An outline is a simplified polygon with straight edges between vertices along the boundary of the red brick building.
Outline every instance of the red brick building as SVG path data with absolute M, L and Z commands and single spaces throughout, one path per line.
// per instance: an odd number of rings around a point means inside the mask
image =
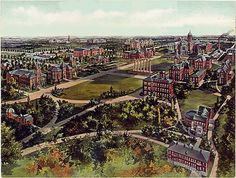
M 184 124 L 189 127 L 191 127 L 192 130 L 196 131 L 196 133 L 201 134 L 199 135 L 207 133 L 208 130 L 209 120 L 213 118 L 214 116 L 214 112 L 212 108 L 204 106 L 199 106 L 199 108 L 196 112 L 196 110 L 190 110 L 185 113 L 184 118 Z
M 63 80 L 68 79 L 72 79 L 75 75 L 75 69 L 70 66 L 70 65 L 63 62 L 59 65 L 55 65 L 49 68 L 47 74 L 47 80 L 49 83 L 53 83 L 60 82 Z
M 175 141 L 173 141 L 169 146 L 167 150 L 167 157 L 168 161 L 174 164 L 174 165 L 181 166 L 188 169 L 192 171 L 196 171 L 199 174 L 203 176 L 207 176 L 209 163 L 210 161 L 210 152 L 208 151 L 197 148 L 190 145 Z
M 211 69 L 212 67 L 212 58 L 208 55 L 199 55 L 197 56 L 191 57 L 187 60 L 189 60 L 191 65 L 194 69 L 196 72 L 196 70 L 207 69 Z
M 12 120 L 21 124 L 22 125 L 26 125 L 28 126 L 33 125 L 33 117 L 31 115 L 27 114 L 23 115 L 19 115 L 15 114 L 15 112 L 13 108 L 8 108 L 6 111 L 6 118 L 10 120 Z
M 138 50 L 124 51 L 123 54 L 123 58 L 126 59 L 136 59 L 149 58 L 153 57 L 154 53 L 153 49 L 149 48 L 144 49 L 146 50 Z
M 231 64 L 230 60 L 226 60 L 228 61 L 225 61 L 222 65 L 217 71 L 217 81 L 218 85 L 223 85 L 227 84 L 229 80 L 233 77 L 233 72 L 231 70 Z
M 86 48 L 75 48 L 73 54 L 74 57 L 84 57 L 89 56 L 87 57 L 91 56 L 102 55 L 104 53 L 104 49 L 103 48 L 95 47 L 88 47 Z
M 15 80 L 17 85 L 21 88 L 35 89 L 41 86 L 44 86 L 46 81 L 46 75 L 42 73 L 40 68 L 38 64 L 37 64 L 34 70 L 22 69 L 18 69 L 11 71 L 9 71 L 6 75 L 6 79 L 8 84 L 13 78 Z
M 204 54 L 204 53 L 206 54 L 211 53 L 213 49 L 212 47 L 212 43 L 207 42 L 209 43 L 196 42 L 193 46 L 193 53 L 196 54 L 201 54 L 199 53 Z
M 146 78 L 146 79 L 143 80 L 143 94 L 146 95 L 153 95 L 159 98 L 164 98 L 171 99 L 173 96 L 174 98 L 174 84 L 173 80 L 167 78 L 165 73 L 163 72 L 159 72 L 159 73 Z
M 188 81 L 190 79 L 190 75 L 193 73 L 193 69 L 189 62 L 187 61 L 182 61 L 182 62 L 172 65 L 170 69 L 169 70 L 169 78 L 175 81 Z
M 190 77 L 190 81 L 196 86 L 194 87 L 199 87 L 203 84 L 205 75 L 206 75 L 206 70 L 205 69 L 200 69 L 202 70 L 195 71 Z

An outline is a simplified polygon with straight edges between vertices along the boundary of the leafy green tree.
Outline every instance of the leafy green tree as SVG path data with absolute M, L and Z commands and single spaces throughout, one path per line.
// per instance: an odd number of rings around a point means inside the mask
M 15 139 L 14 134 L 14 130 L 9 127 L 6 126 L 5 123 L 2 123 L 1 126 L 1 150 L 2 164 L 11 164 L 15 162 L 16 160 L 21 158 L 21 153 L 22 145 L 18 142 Z

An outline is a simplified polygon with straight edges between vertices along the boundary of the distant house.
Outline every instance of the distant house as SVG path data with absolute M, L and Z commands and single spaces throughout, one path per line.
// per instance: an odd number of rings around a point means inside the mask
M 214 114 L 214 112 L 212 108 L 204 106 L 199 106 L 198 110 L 190 110 L 185 113 L 184 118 L 184 124 L 189 127 L 191 127 L 192 130 L 196 131 L 196 133 L 201 135 L 205 133 L 207 133 L 208 130 L 209 120 L 213 118 Z
M 170 79 L 166 76 L 165 72 L 160 72 L 157 74 L 155 74 L 143 80 L 143 91 L 144 95 L 153 95 L 159 98 L 165 98 L 170 99 L 174 97 L 174 88 L 173 84 L 174 84 L 173 80 Z
M 169 162 L 175 164 L 173 165 L 181 166 L 188 169 L 192 171 L 196 171 L 198 173 L 203 176 L 207 176 L 208 168 L 209 168 L 210 156 L 210 152 L 208 151 L 197 148 L 190 145 L 175 141 L 173 141 L 169 146 L 167 150 L 167 157 Z
M 8 108 L 6 111 L 6 118 L 10 120 L 12 120 L 21 124 L 22 125 L 26 125 L 28 126 L 33 125 L 33 117 L 31 115 L 27 114 L 23 115 L 19 115 L 15 114 L 15 112 L 13 108 Z

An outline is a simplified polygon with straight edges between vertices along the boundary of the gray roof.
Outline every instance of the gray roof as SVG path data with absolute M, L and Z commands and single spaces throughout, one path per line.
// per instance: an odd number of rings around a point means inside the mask
M 193 145 L 188 145 L 180 142 L 174 141 L 169 145 L 168 150 L 176 152 L 180 154 L 188 156 L 197 160 L 201 161 L 205 163 L 209 161 L 210 157 L 210 153 L 209 151 L 200 149 L 192 146 Z
M 190 119 L 204 122 L 208 119 L 209 113 L 210 112 L 212 108 L 205 106 L 199 106 L 198 110 L 197 111 L 195 110 L 190 110 L 185 113 L 186 116 Z
M 161 77 L 160 72 L 156 74 L 155 74 L 144 79 L 144 81 L 152 81 L 150 82 L 157 81 L 165 81 L 167 83 L 172 83 L 172 80 L 168 78 L 164 77 Z
M 11 71 L 8 73 L 12 75 L 23 76 L 23 75 L 26 76 L 28 78 L 32 78 L 36 77 L 34 70 L 22 69 L 18 69 Z

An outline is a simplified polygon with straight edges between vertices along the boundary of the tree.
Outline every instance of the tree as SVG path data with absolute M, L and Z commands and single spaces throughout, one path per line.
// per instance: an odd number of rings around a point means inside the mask
M 1 149 L 2 164 L 11 164 L 15 162 L 16 160 L 21 158 L 21 153 L 22 145 L 18 142 L 16 142 L 14 135 L 14 130 L 9 127 L 8 128 L 4 122 L 2 125 L 1 123 L 1 139 L 2 137 L 1 144 Z

